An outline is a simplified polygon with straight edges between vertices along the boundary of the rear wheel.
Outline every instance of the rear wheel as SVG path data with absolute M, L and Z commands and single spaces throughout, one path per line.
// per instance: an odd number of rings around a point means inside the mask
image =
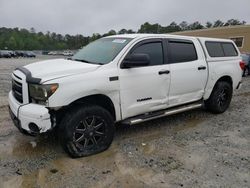
M 61 141 L 63 147 L 68 154 L 73 157 L 80 157 L 87 156 L 101 152 L 107 149 L 111 145 L 114 135 L 115 128 L 114 127 L 114 122 L 112 117 L 108 111 L 101 107 L 97 106 L 89 106 L 85 107 L 77 107 L 70 111 L 65 117 L 62 121 L 59 130 L 59 137 Z
M 208 110 L 213 113 L 215 113 L 217 114 L 225 112 L 228 108 L 230 104 L 232 97 L 232 93 L 233 93 L 231 84 L 227 82 L 223 81 L 219 81 L 215 86 L 208 100 L 205 101 L 205 105 L 207 109 Z

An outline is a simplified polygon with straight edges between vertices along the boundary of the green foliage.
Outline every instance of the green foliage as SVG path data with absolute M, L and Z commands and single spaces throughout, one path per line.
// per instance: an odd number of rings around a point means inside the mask
M 211 22 L 206 22 L 206 28 L 211 28 L 213 25 Z
M 179 24 L 173 22 L 166 26 L 162 26 L 158 23 L 154 24 L 150 24 L 149 22 L 146 22 L 140 26 L 139 30 L 136 32 L 130 29 L 124 29 L 124 28 L 117 32 L 115 30 L 111 30 L 108 32 L 102 35 L 98 33 L 94 33 L 92 36 L 74 35 L 68 35 L 70 34 L 63 35 L 52 32 L 47 31 L 46 33 L 40 32 L 36 32 L 35 28 L 30 28 L 30 30 L 25 29 L 13 28 L 6 28 L 4 27 L 0 28 L 0 49 L 19 50 L 58 50 L 73 49 L 77 49 L 81 48 L 89 43 L 102 37 L 119 34 L 144 33 L 168 33 L 181 31 L 186 30 L 193 30 L 207 28 L 223 27 L 227 26 L 238 25 L 244 25 L 247 23 L 244 21 L 240 21 L 236 19 L 231 19 L 224 23 L 224 22 L 220 20 L 216 20 L 215 22 L 206 22 L 205 26 L 197 21 L 189 24 L 188 22 L 184 21 Z
M 220 27 L 224 26 L 224 22 L 223 22 L 220 20 L 216 20 L 213 25 L 213 27 Z

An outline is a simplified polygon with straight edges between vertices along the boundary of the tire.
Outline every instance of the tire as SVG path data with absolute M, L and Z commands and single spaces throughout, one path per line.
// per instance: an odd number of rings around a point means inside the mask
M 68 113 L 67 111 L 65 116 L 62 120 L 59 126 L 58 132 L 58 136 L 64 149 L 70 156 L 74 158 L 87 156 L 99 153 L 109 148 L 113 140 L 115 129 L 114 125 L 114 121 L 112 117 L 108 111 L 101 107 L 94 105 L 83 107 L 76 106 L 72 108 Z
M 227 82 L 223 81 L 219 81 L 215 86 L 208 100 L 205 101 L 205 106 L 207 110 L 215 114 L 219 114 L 225 112 L 228 108 L 230 104 L 232 98 L 232 94 L 233 92 L 231 84 Z

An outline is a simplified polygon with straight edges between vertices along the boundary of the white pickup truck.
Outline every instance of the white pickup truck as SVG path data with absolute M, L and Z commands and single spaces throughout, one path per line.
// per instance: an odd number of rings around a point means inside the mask
M 70 59 L 57 59 L 44 61 L 31 64 L 16 69 L 12 75 L 12 89 L 9 94 L 9 100 L 10 114 L 15 124 L 22 133 L 34 135 L 56 129 L 64 149 L 73 157 L 87 156 L 106 150 L 112 142 L 115 130 L 115 123 L 119 122 L 131 125 L 196 108 L 204 107 L 213 113 L 222 113 L 229 107 L 234 89 L 239 89 L 241 85 L 242 66 L 240 53 L 234 43 L 230 40 L 220 39 L 200 38 L 170 35 L 146 34 L 133 34 L 129 35 L 119 35 L 102 38 L 89 44 L 78 52 Z

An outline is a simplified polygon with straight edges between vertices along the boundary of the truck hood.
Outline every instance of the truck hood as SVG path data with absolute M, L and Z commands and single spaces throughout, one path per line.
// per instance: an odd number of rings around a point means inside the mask
M 55 79 L 57 78 L 64 77 L 77 74 L 80 74 L 93 71 L 102 65 L 97 65 L 80 62 L 71 60 L 61 59 L 53 59 L 55 60 L 50 60 L 42 61 L 30 64 L 25 66 L 25 68 L 29 70 L 31 72 L 32 76 L 33 77 L 42 79 L 42 82 Z

